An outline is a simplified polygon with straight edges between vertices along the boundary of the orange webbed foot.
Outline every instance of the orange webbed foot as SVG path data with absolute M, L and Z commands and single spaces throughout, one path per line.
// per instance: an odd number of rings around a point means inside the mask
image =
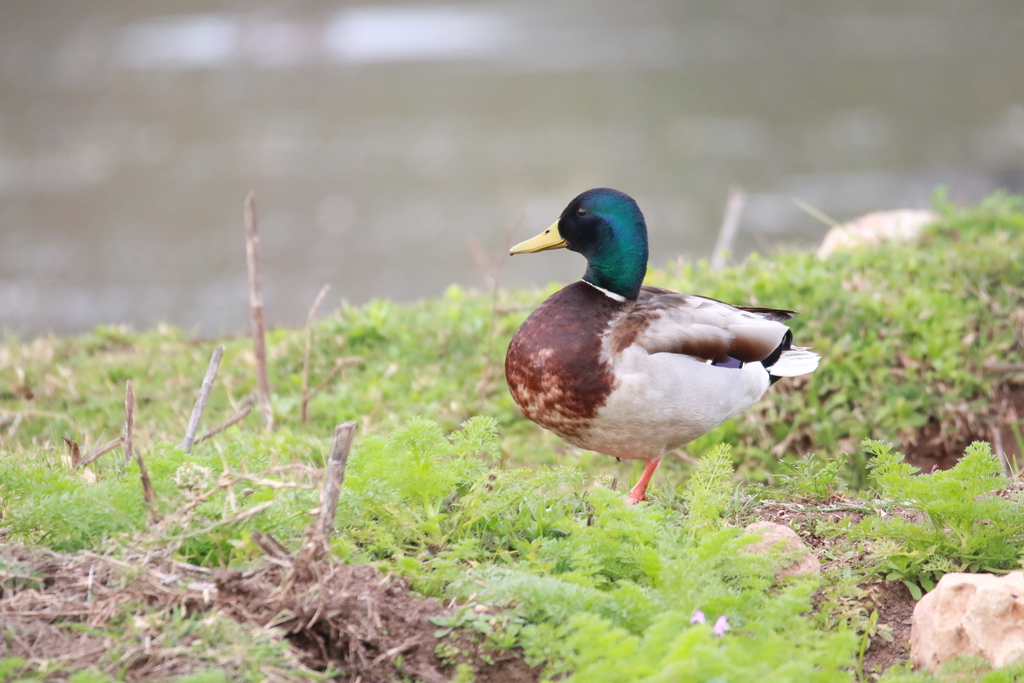
M 626 507 L 647 500 L 646 491 L 651 478 L 660 461 L 660 457 L 647 462 L 643 473 L 637 483 L 631 490 L 626 499 Z

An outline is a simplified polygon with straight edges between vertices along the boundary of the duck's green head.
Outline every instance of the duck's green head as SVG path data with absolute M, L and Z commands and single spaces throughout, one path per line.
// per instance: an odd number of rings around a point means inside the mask
M 512 248 L 510 254 L 528 253 L 564 247 L 582 254 L 587 260 L 588 266 L 583 280 L 631 300 L 637 299 L 646 271 L 648 256 L 648 242 L 645 220 L 636 202 L 624 193 L 609 188 L 596 188 L 584 192 L 570 202 L 556 223 L 539 235 Z

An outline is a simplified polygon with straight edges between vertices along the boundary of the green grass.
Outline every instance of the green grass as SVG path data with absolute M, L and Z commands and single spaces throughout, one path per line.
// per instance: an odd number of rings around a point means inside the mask
M 315 325 L 310 385 L 320 384 L 339 358 L 355 359 L 309 405 L 309 422 L 300 421 L 304 331 L 279 329 L 268 334 L 276 429 L 264 434 L 256 411 L 244 422 L 185 453 L 178 446 L 212 348 L 222 342 L 227 349 L 204 420 L 206 427 L 224 420 L 254 388 L 251 344 L 247 339 L 197 340 L 166 326 L 141 332 L 109 326 L 78 337 L 6 338 L 0 348 L 0 524 L 8 539 L 68 552 L 146 547 L 169 549 L 181 560 L 209 567 L 248 567 L 262 558 L 251 532 L 267 531 L 295 550 L 318 499 L 317 486 L 334 425 L 350 418 L 360 423 L 330 546 L 338 558 L 398 572 L 422 593 L 500 607 L 503 616 L 481 620 L 469 612 L 447 626 L 474 629 L 498 648 L 521 646 L 531 660 L 580 681 L 675 680 L 870 680 L 860 663 L 867 640 L 887 633 L 862 602 L 864 583 L 898 580 L 919 594 L 947 571 L 1005 571 L 1019 567 L 1024 525 L 1018 501 L 994 496 L 1009 480 L 987 446 L 976 445 L 953 471 L 914 476 L 894 450 L 930 420 L 970 425 L 970 415 L 987 411 L 1001 376 L 985 372 L 985 361 L 1024 362 L 1024 216 L 1016 199 L 995 196 L 978 206 L 958 211 L 939 202 L 942 219 L 915 244 L 890 244 L 836 255 L 824 263 L 806 252 L 751 258 L 732 268 L 713 272 L 703 262 L 649 273 L 648 283 L 731 301 L 801 310 L 793 325 L 796 341 L 823 354 L 821 368 L 805 381 L 780 384 L 753 410 L 689 445 L 686 453 L 703 458 L 697 469 L 669 455 L 658 473 L 650 505 L 627 508 L 609 484 L 638 475 L 608 457 L 574 449 L 522 418 L 505 388 L 501 361 L 511 334 L 548 291 L 471 292 L 452 286 L 443 297 L 405 306 L 385 301 L 341 308 Z M 742 552 L 749 540 L 739 524 L 759 498 L 775 498 L 823 508 L 839 497 L 857 497 L 863 521 L 819 522 L 814 532 L 836 540 L 824 575 L 775 584 L 781 560 Z M 83 453 L 120 434 L 126 379 L 136 395 L 135 442 L 150 471 L 163 524 L 149 528 L 135 463 L 125 464 L 118 448 L 84 471 L 72 471 L 64 437 L 81 444 Z M 267 647 L 224 629 L 217 638 L 240 662 L 277 662 Z M 36 680 L 42 673 L 0 658 L 0 680 Z M 164 621 L 163 629 L 198 628 L 198 616 Z M 927 676 L 893 669 L 884 680 L 928 680 Z M 710 625 L 725 614 L 733 630 L 717 638 Z M 709 616 L 708 624 L 690 624 L 696 609 Z M 830 598 L 814 608 L 817 592 Z

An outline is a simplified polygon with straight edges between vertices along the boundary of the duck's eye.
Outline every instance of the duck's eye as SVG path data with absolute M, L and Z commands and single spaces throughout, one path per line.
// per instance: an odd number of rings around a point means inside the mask
M 580 217 L 584 217 L 585 216 L 589 213 L 586 209 L 582 208 L 578 208 L 576 212 L 576 215 Z

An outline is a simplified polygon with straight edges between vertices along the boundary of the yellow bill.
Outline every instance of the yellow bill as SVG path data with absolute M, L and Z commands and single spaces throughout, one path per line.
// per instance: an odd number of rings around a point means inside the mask
M 563 248 L 567 247 L 567 243 L 561 236 L 558 229 L 558 223 L 557 221 L 542 233 L 515 246 L 509 251 L 510 255 L 525 253 L 533 253 L 547 250 Z

